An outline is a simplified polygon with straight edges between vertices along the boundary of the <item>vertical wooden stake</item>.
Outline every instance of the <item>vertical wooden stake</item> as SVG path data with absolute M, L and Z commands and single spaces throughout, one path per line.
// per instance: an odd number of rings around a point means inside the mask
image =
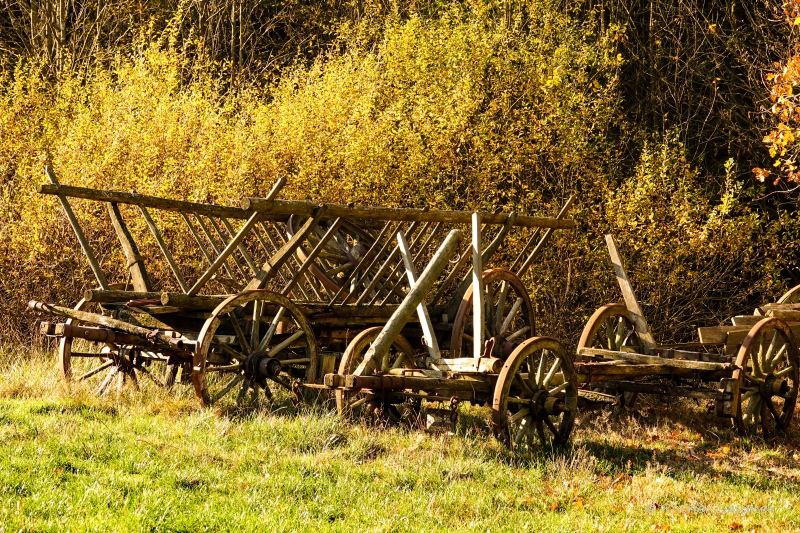
M 77 238 L 95 276 L 100 288 L 107 291 L 109 288 L 103 272 L 93 253 L 88 241 L 66 197 L 62 194 L 58 194 L 57 196 L 72 228 Z M 54 185 L 59 185 L 55 174 L 50 166 L 45 166 L 45 173 L 49 180 Z
M 440 352 L 426 304 L 423 299 L 417 307 L 417 311 L 428 351 L 431 358 L 435 360 L 440 360 Z M 398 231 L 397 237 L 400 250 L 404 263 L 410 287 L 414 287 L 417 277 L 417 273 L 408 244 L 402 231 Z
M 639 305 L 627 276 L 612 235 L 606 235 L 607 246 L 616 275 L 624 298 L 625 304 L 640 340 L 647 353 L 653 353 L 655 349 L 655 342 Z
M 472 276 L 473 292 L 473 354 L 475 358 L 480 358 L 483 352 L 483 331 L 484 299 L 482 278 L 483 266 L 481 244 L 481 218 L 480 213 L 474 212 L 472 216 L 472 244 L 473 266 Z

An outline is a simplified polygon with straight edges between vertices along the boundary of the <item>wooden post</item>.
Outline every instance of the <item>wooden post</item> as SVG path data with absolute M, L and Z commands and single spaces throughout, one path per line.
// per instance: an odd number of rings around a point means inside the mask
M 472 214 L 472 247 L 473 265 L 472 274 L 473 296 L 473 357 L 480 358 L 483 353 L 484 294 L 482 277 L 483 271 L 483 265 L 481 245 L 481 217 L 480 213 L 476 212 Z
M 94 274 L 100 288 L 104 290 L 109 290 L 107 281 L 96 259 L 77 219 L 65 195 L 56 193 L 69 222 L 77 238 Z M 54 172 L 50 166 L 45 166 L 45 173 L 52 185 L 60 187 Z
M 110 219 L 126 258 L 128 268 L 130 272 L 135 291 L 148 292 L 152 291 L 152 287 L 144 265 L 144 261 L 121 215 L 118 205 L 114 202 L 109 202 L 107 206 Z
M 434 282 L 445 268 L 458 246 L 461 236 L 461 231 L 456 229 L 450 232 L 442 244 L 403 301 L 394 312 L 366 353 L 363 361 L 353 374 L 362 375 L 369 369 L 374 368 L 374 360 L 376 356 L 382 356 L 387 353 L 393 343 L 416 309 L 418 305 L 424 299 Z
M 417 313 L 422 327 L 426 345 L 430 357 L 435 360 L 440 360 L 440 353 L 437 340 L 433 329 L 433 325 L 428 312 L 424 299 L 417 307 Z M 417 273 L 408 244 L 402 231 L 396 234 L 410 287 L 414 287 L 417 277 Z
M 611 259 L 623 297 L 636 331 L 641 342 L 647 353 L 652 353 L 655 349 L 655 342 L 647 324 L 627 276 L 612 235 L 605 235 L 607 246 Z

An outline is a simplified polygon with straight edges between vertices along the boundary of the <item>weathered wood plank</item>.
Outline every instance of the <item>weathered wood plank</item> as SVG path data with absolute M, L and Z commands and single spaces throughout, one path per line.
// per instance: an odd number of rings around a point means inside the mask
M 665 396 L 678 397 L 682 397 L 698 399 L 717 399 L 719 395 L 718 390 L 701 389 L 657 383 L 648 383 L 624 381 L 605 381 L 604 385 L 614 388 L 621 392 L 632 392 Z
M 722 370 L 732 368 L 732 364 L 698 361 L 692 361 L 677 359 L 669 359 L 656 356 L 593 348 L 582 348 L 578 350 L 579 355 L 586 356 L 602 357 L 607 359 L 648 364 L 655 364 L 680 368 L 699 370 Z
M 152 286 L 144 264 L 144 259 L 140 254 L 137 246 L 120 212 L 118 205 L 114 201 L 107 204 L 108 214 L 125 256 L 133 285 L 135 291 L 148 292 L 152 292 Z
M 632 322 L 645 350 L 650 353 L 655 349 L 655 342 L 639 305 L 636 299 L 635 294 L 626 273 L 614 239 L 612 235 L 606 235 L 607 246 L 622 294 Z
M 471 211 L 408 209 L 373 207 L 351 207 L 338 204 L 325 204 L 328 216 L 335 217 L 356 218 L 371 220 L 391 220 L 411 222 L 415 221 L 424 222 L 436 222 L 469 224 L 471 219 Z M 245 198 L 242 202 L 242 208 L 246 210 L 261 211 L 277 214 L 285 214 L 308 215 L 319 205 L 310 202 L 270 200 L 258 198 Z M 572 220 L 559 220 L 551 218 L 524 216 L 518 216 L 514 222 L 514 226 L 565 229 L 573 228 L 576 223 Z M 504 224 L 508 218 L 508 213 L 480 213 L 485 224 Z

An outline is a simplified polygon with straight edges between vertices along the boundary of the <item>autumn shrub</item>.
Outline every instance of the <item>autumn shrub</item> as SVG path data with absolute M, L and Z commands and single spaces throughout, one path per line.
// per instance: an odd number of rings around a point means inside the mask
M 22 61 L 0 79 L 0 312 L 6 319 L 0 331 L 4 342 L 31 342 L 34 318 L 21 310 L 29 298 L 71 305 L 94 281 L 55 199 L 35 194 L 45 163 L 52 164 L 64 184 L 124 190 L 196 201 L 236 204 L 242 196 L 263 196 L 278 176 L 289 177 L 283 198 L 410 207 L 504 210 L 553 215 L 570 193 L 579 197 L 573 212 L 580 225 L 575 231 L 557 233 L 552 246 L 526 279 L 539 305 L 541 331 L 572 342 L 594 307 L 618 298 L 601 235 L 616 233 L 643 304 L 663 338 L 687 337 L 691 326 L 739 311 L 782 286 L 774 273 L 779 253 L 770 224 L 737 200 L 742 190 L 731 172 L 726 191 L 708 191 L 706 178 L 687 161 L 685 148 L 673 137 L 653 135 L 620 123 L 618 72 L 624 60 L 615 46 L 625 34 L 621 27 L 600 28 L 546 0 L 528 0 L 509 16 L 495 0 L 476 0 L 446 7 L 434 17 L 408 14 L 340 26 L 336 45 L 311 63 L 298 62 L 271 85 L 231 84 L 227 67 L 210 60 L 191 60 L 169 26 L 163 33 L 144 32 L 132 47 L 118 50 L 112 59 L 88 69 L 64 69 L 55 83 L 47 82 L 34 62 Z M 124 262 L 103 210 L 88 202 L 75 202 L 76 211 L 111 282 L 125 282 Z M 624 166 L 622 151 L 637 146 L 634 168 Z M 175 252 L 182 262 L 199 262 L 186 245 Z M 141 234 L 142 221 L 129 210 L 131 229 Z M 144 240 L 143 255 L 159 257 L 153 243 Z M 749 245 L 764 235 L 761 246 Z

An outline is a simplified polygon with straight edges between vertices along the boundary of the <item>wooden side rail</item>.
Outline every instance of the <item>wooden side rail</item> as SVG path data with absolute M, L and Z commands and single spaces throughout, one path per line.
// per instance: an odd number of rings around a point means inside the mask
M 38 193 L 106 202 L 111 202 L 121 204 L 128 204 L 170 211 L 175 211 L 192 214 L 240 219 L 248 219 L 254 212 L 235 207 L 223 206 L 168 199 L 134 193 L 102 190 L 54 184 L 43 184 L 38 187 Z M 264 219 L 287 220 L 288 214 L 277 218 L 266 216 Z
M 468 211 L 444 210 L 431 210 L 419 209 L 348 206 L 337 204 L 324 204 L 326 208 L 326 215 L 331 218 L 343 217 L 350 219 L 378 220 L 385 221 L 389 220 L 411 222 L 437 222 L 455 224 L 471 224 L 472 212 Z M 276 214 L 293 215 L 310 215 L 320 204 L 301 201 L 271 200 L 259 198 L 245 198 L 242 202 L 242 209 L 246 211 L 256 211 Z M 576 223 L 572 220 L 561 220 L 553 218 L 536 217 L 519 215 L 514 219 L 513 226 L 564 229 L 572 229 Z M 509 213 L 480 213 L 482 223 L 504 225 L 509 217 Z

